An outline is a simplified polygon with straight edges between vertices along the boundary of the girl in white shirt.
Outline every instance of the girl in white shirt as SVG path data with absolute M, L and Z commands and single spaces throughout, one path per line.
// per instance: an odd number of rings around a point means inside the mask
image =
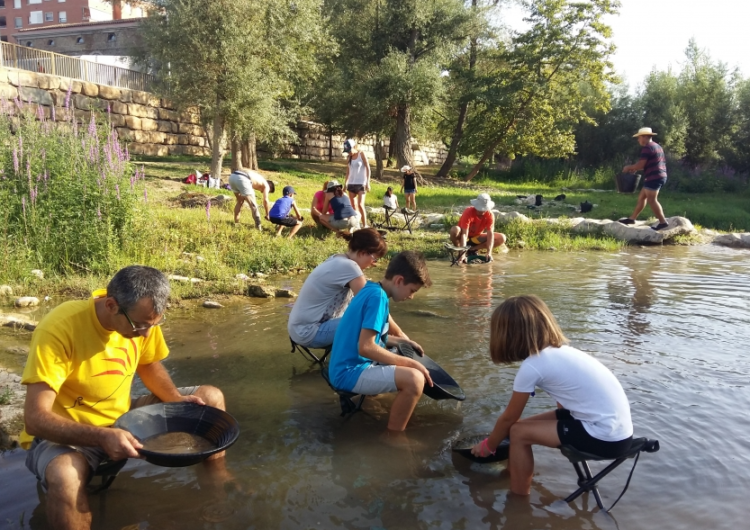
M 398 201 L 397 196 L 393 192 L 393 187 L 388 187 L 386 192 L 383 198 L 383 204 L 384 206 L 393 210 L 398 210 Z
M 365 207 L 366 194 L 370 192 L 370 165 L 364 152 L 359 149 L 355 139 L 347 139 L 344 143 L 344 152 L 348 153 L 346 178 L 344 185 L 349 195 L 349 198 L 354 209 L 359 212 L 362 220 L 362 226 L 367 227 L 368 225 Z
M 506 437 L 510 437 L 509 467 L 512 493 L 529 496 L 534 465 L 532 444 L 556 448 L 562 445 L 570 445 L 581 451 L 615 459 L 630 448 L 633 430 L 628 400 L 618 380 L 604 365 L 589 355 L 567 345 L 567 340 L 546 304 L 538 297 L 530 295 L 509 298 L 494 311 L 491 323 L 490 352 L 493 362 L 507 364 L 522 361 L 514 382 L 512 397 L 503 413 L 498 419 L 490 436 L 472 448 L 472 453 L 478 456 L 489 456 Z M 547 392 L 557 403 L 557 409 L 520 420 L 526 403 L 537 387 Z

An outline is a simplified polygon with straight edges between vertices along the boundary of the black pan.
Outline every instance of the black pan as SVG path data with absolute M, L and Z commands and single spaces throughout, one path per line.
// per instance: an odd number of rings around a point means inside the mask
M 469 436 L 456 441 L 453 445 L 452 450 L 464 457 L 476 463 L 490 463 L 503 461 L 508 459 L 509 453 L 509 448 L 510 440 L 507 438 L 500 443 L 494 454 L 486 457 L 480 457 L 476 456 L 471 453 L 471 448 L 478 443 L 487 438 L 487 434 Z
M 433 381 L 434 386 L 425 385 L 423 393 L 434 400 L 453 399 L 460 401 L 466 400 L 464 392 L 453 378 L 434 361 L 426 355 L 421 356 L 407 343 L 398 343 L 398 353 L 403 356 L 408 357 L 420 363 L 428 370 Z

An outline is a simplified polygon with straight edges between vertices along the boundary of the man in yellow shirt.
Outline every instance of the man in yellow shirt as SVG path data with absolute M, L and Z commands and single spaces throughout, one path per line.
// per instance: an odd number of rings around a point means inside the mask
M 25 409 L 25 429 L 21 437 L 21 446 L 28 450 L 26 464 L 48 492 L 47 517 L 53 529 L 88 529 L 92 523 L 85 486 L 102 460 L 119 460 L 139 457 L 137 449 L 143 447 L 129 432 L 111 427 L 117 418 L 132 408 L 152 403 L 186 401 L 225 409 L 224 397 L 219 389 L 209 386 L 177 388 L 161 363 L 169 352 L 160 328 L 169 295 L 169 282 L 160 271 L 150 267 L 130 266 L 117 272 L 105 290 L 95 291 L 90 300 L 66 302 L 51 311 L 41 322 L 33 334 L 28 361 L 21 382 L 27 386 Z M 133 377 L 137 373 L 151 394 L 131 401 L 130 393 Z M 219 453 L 207 464 L 223 466 L 223 453 Z

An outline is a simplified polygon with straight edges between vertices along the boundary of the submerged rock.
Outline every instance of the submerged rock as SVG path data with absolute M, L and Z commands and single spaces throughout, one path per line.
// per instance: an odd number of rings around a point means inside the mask
M 248 287 L 248 295 L 252 297 L 268 298 L 272 298 L 276 296 L 276 290 L 272 288 L 264 286 L 258 285 L 252 285 Z
M 202 305 L 205 308 L 217 309 L 225 307 L 223 305 L 217 302 L 209 300 L 205 300 Z
M 731 233 L 718 236 L 713 239 L 712 243 L 718 245 L 739 248 L 750 248 L 750 233 Z
M 34 307 L 39 305 L 39 299 L 35 297 L 20 297 L 15 300 L 14 305 L 17 307 Z
M 292 290 L 288 289 L 276 289 L 275 294 L 276 297 L 287 298 L 293 298 L 297 296 Z

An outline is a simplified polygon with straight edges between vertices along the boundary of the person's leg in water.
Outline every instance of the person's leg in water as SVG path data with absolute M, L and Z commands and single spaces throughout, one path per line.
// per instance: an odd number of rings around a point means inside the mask
M 488 248 L 487 237 L 484 233 L 476 238 L 480 244 L 474 245 L 469 242 L 472 246 L 471 250 L 476 251 Z M 506 237 L 504 234 L 495 232 L 493 233 L 494 239 L 493 249 L 497 248 L 505 243 Z
M 89 464 L 82 454 L 75 452 L 70 452 L 54 458 L 47 466 L 45 473 L 45 479 L 47 483 L 47 517 L 51 528 L 60 529 L 90 529 L 92 520 L 92 515 L 90 511 L 86 486 L 90 472 Z
M 519 495 L 529 495 L 533 476 L 534 464 L 532 445 L 541 445 L 554 448 L 559 447 L 561 443 L 557 431 L 556 411 L 549 411 L 517 422 L 511 427 L 509 435 L 510 439 L 509 466 L 512 493 Z
M 388 424 L 388 430 L 393 431 L 400 432 L 404 431 L 423 392 L 425 381 L 424 375 L 416 369 L 397 366 L 395 370 L 395 381 L 398 393 L 392 404 Z

